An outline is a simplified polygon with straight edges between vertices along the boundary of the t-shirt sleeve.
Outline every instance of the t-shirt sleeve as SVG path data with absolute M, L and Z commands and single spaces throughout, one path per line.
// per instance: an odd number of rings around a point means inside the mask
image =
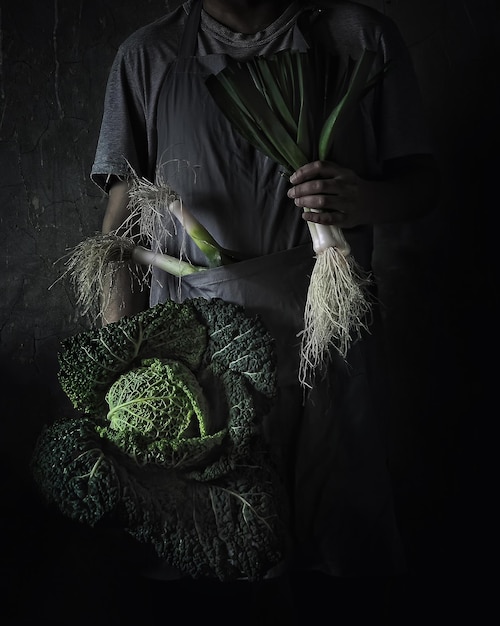
M 416 154 L 431 154 L 434 149 L 417 77 L 409 51 L 396 25 L 391 20 L 387 20 L 380 36 L 379 49 L 385 63 L 389 63 L 376 100 L 376 126 L 379 135 L 377 139 L 379 163 L 394 158 Z
M 147 125 L 144 101 L 134 75 L 134 63 L 128 58 L 125 50 L 120 48 L 115 58 L 109 75 L 105 93 L 103 114 L 94 161 L 91 171 L 91 179 L 102 189 L 107 192 L 114 177 L 123 178 L 129 176 L 131 167 L 138 176 L 148 176 L 148 166 Z

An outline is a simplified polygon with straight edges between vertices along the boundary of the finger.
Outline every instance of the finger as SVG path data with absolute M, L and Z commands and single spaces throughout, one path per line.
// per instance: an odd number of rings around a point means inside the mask
M 324 194 L 314 194 L 312 195 L 306 195 L 294 198 L 294 204 L 298 207 L 305 207 L 321 211 L 341 210 L 341 204 L 343 204 L 341 197 L 337 195 L 331 194 L 326 195 Z
M 333 195 L 334 196 L 339 195 L 342 186 L 337 181 L 337 179 L 317 179 L 311 181 L 296 185 L 290 188 L 287 193 L 289 198 L 297 198 L 310 197 L 314 195 L 323 196 Z
M 324 178 L 332 178 L 340 174 L 342 170 L 335 162 L 314 161 L 304 165 L 296 170 L 290 177 L 290 182 L 295 185 L 307 181 Z
M 338 211 L 328 211 L 320 212 L 310 211 L 306 211 L 302 214 L 302 218 L 307 221 L 319 224 L 330 225 L 334 225 L 341 226 L 345 221 L 345 216 L 342 212 Z

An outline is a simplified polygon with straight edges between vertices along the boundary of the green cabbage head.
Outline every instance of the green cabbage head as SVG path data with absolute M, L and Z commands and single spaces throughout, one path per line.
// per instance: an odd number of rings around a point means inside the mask
M 176 465 L 192 454 L 192 461 L 199 462 L 215 445 L 221 442 L 227 431 L 226 427 L 214 433 L 210 418 L 211 410 L 203 390 L 194 373 L 180 361 L 153 358 L 143 360 L 141 365 L 122 374 L 111 386 L 105 397 L 109 408 L 107 415 L 108 424 L 100 430 L 101 435 L 114 443 L 140 463 L 161 462 L 163 466 Z

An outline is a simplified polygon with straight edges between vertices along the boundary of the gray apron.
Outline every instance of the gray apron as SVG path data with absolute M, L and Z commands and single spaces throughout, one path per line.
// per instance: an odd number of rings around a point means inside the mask
M 395 522 L 381 426 L 374 395 L 373 368 L 372 338 L 368 336 L 351 348 L 347 364 L 333 353 L 331 368 L 306 398 L 297 380 L 299 338 L 296 334 L 302 329 L 305 300 L 314 258 L 307 226 L 285 197 L 289 184 L 277 166 L 236 134 L 213 103 L 203 81 L 225 65 L 225 55 L 196 56 L 196 46 L 202 2 L 196 2 L 188 17 L 178 59 L 170 70 L 160 94 L 157 121 L 159 174 L 178 192 L 189 209 L 224 248 L 241 251 L 247 260 L 177 279 L 155 269 L 151 289 L 151 306 L 169 299 L 179 301 L 194 297 L 217 298 L 244 306 L 249 314 L 259 314 L 275 339 L 278 359 L 279 392 L 274 411 L 266 418 L 265 429 L 272 450 L 288 483 L 295 520 L 291 531 L 296 549 L 290 557 L 296 567 L 321 570 L 332 575 L 395 573 L 401 569 L 401 548 Z M 160 244 L 170 254 L 179 255 L 183 241 L 186 255 L 195 264 L 205 265 L 205 260 L 180 232 Z M 368 263 L 369 249 L 354 236 L 349 240 L 358 261 Z M 293 38 L 298 47 L 307 45 L 297 25 Z M 274 208 L 270 214 L 265 208 L 271 204 Z
M 276 339 L 280 382 L 293 385 L 297 380 L 299 332 L 302 328 L 305 296 L 314 259 L 310 236 L 299 212 L 289 208 L 276 226 L 270 224 L 270 217 L 265 215 L 265 207 L 278 207 L 281 202 L 291 205 L 286 196 L 288 185 L 279 166 L 253 148 L 235 132 L 213 102 L 204 83 L 205 78 L 224 67 L 227 56 L 220 54 L 195 57 L 201 2 L 194 4 L 186 24 L 178 58 L 169 72 L 159 97 L 157 124 L 158 132 L 158 161 L 161 175 L 179 194 L 185 204 L 222 246 L 241 253 L 247 260 L 178 279 L 158 271 L 154 274 L 151 287 L 151 305 L 170 299 L 177 301 L 195 297 L 218 298 L 245 306 L 249 314 L 259 314 Z M 163 241 L 160 247 L 177 257 L 182 252 L 195 264 L 206 265 L 206 260 L 179 227 L 177 236 Z M 298 31 L 293 38 L 299 47 L 305 48 L 305 42 Z M 273 208 L 276 215 L 280 209 Z

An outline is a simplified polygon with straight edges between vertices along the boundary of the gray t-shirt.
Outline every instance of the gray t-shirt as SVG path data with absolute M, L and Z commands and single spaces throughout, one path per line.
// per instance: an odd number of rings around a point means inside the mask
M 265 30 L 254 35 L 233 33 L 202 10 L 197 55 L 224 53 L 240 59 L 272 52 L 294 45 L 293 27 L 299 14 L 313 8 L 320 10 L 313 35 L 323 39 L 332 53 L 359 58 L 363 48 L 379 51 L 379 64 L 391 60 L 391 68 L 378 92 L 376 102 L 372 99 L 371 119 L 365 130 L 372 162 L 365 174 L 376 176 L 384 160 L 411 154 L 432 152 L 416 79 L 406 47 L 394 23 L 387 17 L 367 7 L 345 0 L 314 2 L 293 2 L 281 16 Z M 119 48 L 109 75 L 101 129 L 91 175 L 92 180 L 105 191 L 111 175 L 126 176 L 129 163 L 138 175 L 153 179 L 156 169 L 156 119 L 158 99 L 165 76 L 176 56 L 186 19 L 193 0 L 188 1 L 155 22 L 141 28 L 127 38 Z

